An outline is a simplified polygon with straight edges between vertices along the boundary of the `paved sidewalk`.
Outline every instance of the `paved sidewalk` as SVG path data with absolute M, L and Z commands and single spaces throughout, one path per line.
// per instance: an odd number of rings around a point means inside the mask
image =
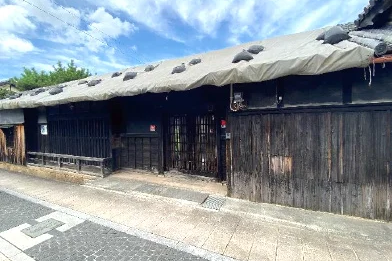
M 228 198 L 219 211 L 203 208 L 198 202 L 149 194 L 136 191 L 120 191 L 93 185 L 83 186 L 46 180 L 0 170 L 0 188 L 5 188 L 56 204 L 159 236 L 173 240 L 179 244 L 184 243 L 240 260 L 387 260 L 392 260 L 392 224 L 342 216 L 263 204 L 257 204 Z
M 0 253 L 13 261 L 51 261 L 55 260 L 72 261 L 84 260 L 101 261 L 126 261 L 130 260 L 147 261 L 172 261 L 176 260 L 189 261 L 205 261 L 209 260 L 232 261 L 232 259 L 183 244 L 179 245 L 175 242 L 134 229 L 107 221 L 79 212 L 53 204 L 32 198 L 10 190 L 0 191 L 0 200 L 2 220 L 0 231 Z M 15 216 L 19 222 L 15 225 Z

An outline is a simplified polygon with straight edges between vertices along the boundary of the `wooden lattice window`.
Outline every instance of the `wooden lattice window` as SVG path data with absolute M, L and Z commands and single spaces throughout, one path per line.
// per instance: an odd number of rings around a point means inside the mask
M 183 115 L 170 117 L 169 126 L 169 168 L 210 175 L 215 175 L 217 171 L 216 131 L 214 115 L 209 114 L 207 115 Z

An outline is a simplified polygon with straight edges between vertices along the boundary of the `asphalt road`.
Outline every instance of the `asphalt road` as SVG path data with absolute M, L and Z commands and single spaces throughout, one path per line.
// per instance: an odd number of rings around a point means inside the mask
M 143 261 L 156 260 L 206 260 L 199 257 L 171 248 L 167 246 L 131 235 L 93 222 L 68 215 L 43 206 L 0 191 L 0 242 L 10 243 L 21 251 L 23 255 L 26 255 L 34 260 L 71 260 L 75 261 L 80 260 L 139 260 Z M 23 230 L 27 227 L 34 227 L 39 233 L 40 229 L 40 223 L 49 218 L 57 220 L 64 223 L 64 225 L 53 229 L 35 238 L 31 238 L 24 234 Z

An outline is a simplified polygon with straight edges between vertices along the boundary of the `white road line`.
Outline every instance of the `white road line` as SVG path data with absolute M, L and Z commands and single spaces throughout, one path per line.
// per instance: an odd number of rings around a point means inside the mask
M 12 261 L 34 261 L 36 260 L 32 258 L 22 252 L 10 258 L 11 260 Z
M 61 232 L 64 232 L 84 222 L 86 220 L 61 212 L 57 211 L 36 219 L 36 221 L 41 222 L 42 222 L 49 219 L 54 219 L 62 222 L 65 223 L 65 224 L 55 229 Z
M 6 260 L 17 261 L 35 261 L 35 260 L 24 253 L 19 249 L 7 241 L 1 238 L 0 239 L 0 261 Z M 5 256 L 6 258 L 4 259 L 1 257 Z
M 0 239 L 0 252 L 8 258 L 12 258 L 11 257 L 16 255 L 22 252 L 21 251 L 21 250 L 17 248 L 11 244 L 7 241 L 1 238 Z
M 31 227 L 31 225 L 27 224 L 22 224 L 22 225 L 12 228 L 6 231 L 0 233 L 0 237 L 1 237 L 6 240 L 10 243 L 18 248 L 23 251 L 41 243 L 53 237 L 53 236 L 48 234 L 44 234 L 35 238 L 32 238 L 28 236 L 22 232 L 20 231 L 26 228 Z

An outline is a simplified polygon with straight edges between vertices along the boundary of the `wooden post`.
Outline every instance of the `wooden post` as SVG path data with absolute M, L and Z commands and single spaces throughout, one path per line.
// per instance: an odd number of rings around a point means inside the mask
M 58 167 L 60 170 L 61 166 L 61 157 L 58 157 Z
M 165 113 L 161 113 L 161 124 L 159 132 L 158 149 L 159 147 L 158 158 L 158 170 L 159 174 L 163 174 L 166 167 L 165 166 L 166 152 L 165 148 L 166 134 L 166 115 Z
M 100 165 L 101 167 L 101 173 L 103 178 L 104 176 L 104 161 L 105 160 L 101 161 Z
M 79 159 L 77 159 L 77 169 L 80 173 L 81 169 L 81 160 Z
M 215 120 L 215 140 L 216 138 L 215 146 L 217 165 L 217 172 L 216 174 L 220 181 L 222 181 L 224 180 L 223 171 L 221 149 L 222 142 L 221 141 L 221 136 L 222 130 L 220 122 L 221 120 L 220 113 L 216 113 L 214 114 Z

